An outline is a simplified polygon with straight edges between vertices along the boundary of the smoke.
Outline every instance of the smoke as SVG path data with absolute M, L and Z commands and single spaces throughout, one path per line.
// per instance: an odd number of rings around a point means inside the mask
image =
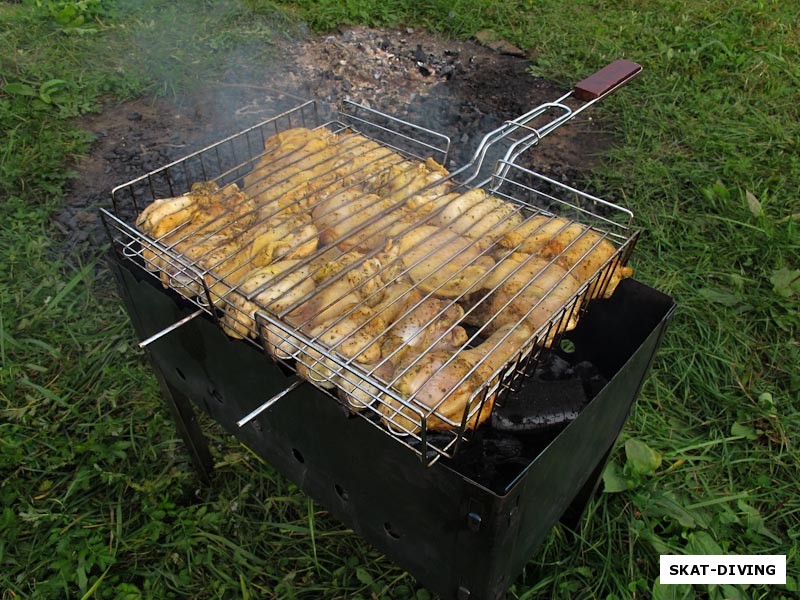
M 557 98 L 565 91 L 531 76 L 526 59 L 502 53 L 472 41 L 455 40 L 409 28 L 390 30 L 354 27 L 326 35 L 311 35 L 303 24 L 272 3 L 212 0 L 194 3 L 165 3 L 152 0 L 132 0 L 124 5 L 130 26 L 128 69 L 132 76 L 148 79 L 153 95 L 172 97 L 176 103 L 191 102 L 196 108 L 193 118 L 209 130 L 212 141 L 278 114 L 306 100 L 319 101 L 321 115 L 333 114 L 341 101 L 347 98 L 451 137 L 451 150 L 445 165 L 452 170 L 469 162 L 484 135 L 537 105 Z M 580 130 L 569 134 L 549 152 L 536 150 L 536 169 L 570 179 L 573 172 L 593 166 L 581 147 L 586 145 Z M 503 152 L 502 147 L 484 161 L 489 168 Z
M 260 101 L 270 104 L 270 97 L 297 95 L 290 82 L 278 75 L 286 70 L 286 50 L 301 42 L 307 37 L 307 29 L 276 8 L 255 9 L 250 5 L 238 0 L 170 3 L 151 0 L 133 0 L 123 4 L 127 32 L 125 43 L 129 49 L 121 69 L 130 77 L 148 82 L 148 89 L 153 96 L 167 96 L 180 104 L 201 94 L 206 116 L 219 115 L 225 121 L 240 117 L 242 121 L 263 120 L 271 109 L 284 107 L 259 106 Z

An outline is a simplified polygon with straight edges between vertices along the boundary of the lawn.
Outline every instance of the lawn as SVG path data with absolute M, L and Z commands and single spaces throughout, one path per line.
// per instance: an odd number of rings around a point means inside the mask
M 73 119 L 123 100 L 149 94 L 178 97 L 200 80 L 212 79 L 229 51 L 258 62 L 284 33 L 306 25 L 318 33 L 346 23 L 431 29 L 460 38 L 488 28 L 523 49 L 532 61 L 531 73 L 567 85 L 620 56 L 643 64 L 641 79 L 604 103 L 603 112 L 619 140 L 587 185 L 631 208 L 643 233 L 633 264 L 638 279 L 673 296 L 680 308 L 606 472 L 603 492 L 591 504 L 578 540 L 557 527 L 510 589 L 509 598 L 742 598 L 796 598 L 800 573 L 800 451 L 796 437 L 800 426 L 800 124 L 800 7 L 796 2 L 592 0 L 588 2 L 459 0 L 242 2 L 160 3 L 153 0 L 27 0 L 0 3 L 0 492 L 0 588 L 3 598 L 429 598 L 414 579 L 357 538 L 250 452 L 208 423 L 218 473 L 211 487 L 202 486 L 185 453 L 103 263 L 103 248 L 85 247 L 65 257 L 51 217 L 67 195 L 73 162 L 90 148 L 91 136 L 75 127 Z M 660 554 L 787 554 L 786 586 L 662 586 L 656 581 Z M 131 51 L 141 48 L 165 61 L 131 61 Z

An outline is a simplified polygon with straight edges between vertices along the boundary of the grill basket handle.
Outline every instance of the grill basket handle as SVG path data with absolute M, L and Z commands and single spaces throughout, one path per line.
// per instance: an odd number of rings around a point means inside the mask
M 579 82 L 574 87 L 574 98 L 586 102 L 598 99 L 610 93 L 640 73 L 642 69 L 641 65 L 625 59 L 620 59 L 615 61 Z
M 635 62 L 619 59 L 581 81 L 571 90 L 556 100 L 541 105 L 515 119 L 488 133 L 484 136 L 470 161 L 452 174 L 464 185 L 479 177 L 489 148 L 499 144 L 507 144 L 513 135 L 517 136 L 521 133 L 521 138 L 510 143 L 503 159 L 495 164 L 495 174 L 503 176 L 507 170 L 508 163 L 514 163 L 517 158 L 530 148 L 537 145 L 541 139 L 597 102 L 631 80 L 642 71 L 642 67 Z
M 495 164 L 493 177 L 500 181 L 505 178 L 511 165 L 525 152 L 539 143 L 541 139 L 556 129 L 636 77 L 643 70 L 640 65 L 631 61 L 619 59 L 581 81 L 571 90 L 555 101 L 543 104 L 485 136 L 472 161 L 461 170 L 472 170 L 472 175 L 465 180 L 470 181 L 479 176 L 488 147 L 500 141 L 509 139 L 516 132 L 523 132 L 522 136 L 508 145 L 505 156 Z

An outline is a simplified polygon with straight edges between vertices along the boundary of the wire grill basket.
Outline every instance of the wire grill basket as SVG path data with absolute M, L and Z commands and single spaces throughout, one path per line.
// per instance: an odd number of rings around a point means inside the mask
M 311 382 L 430 462 L 456 454 L 460 444 L 518 382 L 558 334 L 573 327 L 591 299 L 609 293 L 623 275 L 638 234 L 630 230 L 631 212 L 518 165 L 516 160 L 545 135 L 633 77 L 640 68 L 628 62 L 598 92 L 596 79 L 486 135 L 468 164 L 450 173 L 443 169 L 451 143 L 446 136 L 347 101 L 333 117 L 322 117 L 319 105 L 310 101 L 112 190 L 112 208 L 101 213 L 116 254 L 139 265 L 197 309 L 189 316 L 142 343 L 146 345 L 201 314 L 213 320 L 227 333 L 255 345 L 296 375 L 284 391 L 238 421 L 243 426 L 304 381 Z M 156 235 L 142 224 L 146 216 L 168 207 L 175 224 Z M 281 141 L 300 128 L 317 146 L 286 149 Z M 193 211 L 200 198 L 211 207 L 206 222 L 191 230 Z M 506 152 L 485 176 L 487 151 L 500 145 Z M 494 207 L 470 221 L 464 217 L 482 201 Z M 453 206 L 470 198 L 471 205 L 451 220 Z

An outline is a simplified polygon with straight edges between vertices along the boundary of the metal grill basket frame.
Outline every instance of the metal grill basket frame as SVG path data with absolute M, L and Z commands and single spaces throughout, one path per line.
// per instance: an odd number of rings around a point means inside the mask
M 630 230 L 631 211 L 515 164 L 523 152 L 539 143 L 544 136 L 632 78 L 640 70 L 628 68 L 625 77 L 587 99 L 586 87 L 579 86 L 556 101 L 540 106 L 484 136 L 471 161 L 445 178 L 455 191 L 481 189 L 516 206 L 527 216 L 565 217 L 584 226 L 615 246 L 614 254 L 562 304 L 484 383 L 471 391 L 460 419 L 447 418 L 434 407 L 426 407 L 404 397 L 370 370 L 287 322 L 284 316 L 263 308 L 254 313 L 255 332 L 244 338 L 266 353 L 270 345 L 263 335 L 268 329 L 294 350 L 287 356 L 269 355 L 292 371 L 301 363 L 308 373 L 320 372 L 321 364 L 347 385 L 372 399 L 363 406 L 349 406 L 370 422 L 392 434 L 430 466 L 442 457 L 453 457 L 470 431 L 470 424 L 486 407 L 487 398 L 497 402 L 514 387 L 554 336 L 585 311 L 589 300 L 605 291 L 613 272 L 628 261 L 639 233 Z M 116 255 L 146 268 L 154 255 L 161 266 L 146 270 L 159 280 L 167 262 L 171 279 L 169 288 L 197 307 L 196 311 L 141 343 L 146 346 L 202 314 L 219 324 L 223 314 L 238 310 L 230 299 L 236 292 L 209 268 L 203 268 L 172 247 L 139 231 L 132 223 L 143 208 L 155 200 L 187 194 L 194 182 L 214 180 L 220 187 L 240 182 L 262 155 L 266 141 L 275 134 L 295 127 L 322 128 L 339 135 L 360 134 L 408 160 L 424 160 L 429 157 L 445 164 L 451 142 L 447 136 L 348 101 L 329 119 L 315 102 L 309 101 L 118 187 L 112 191 L 112 211 L 101 209 L 102 218 Z M 241 428 L 303 382 L 298 376 L 284 390 L 236 422 Z M 501 143 L 507 148 L 504 157 L 494 164 L 490 176 L 483 178 L 487 149 Z M 448 424 L 445 433 L 429 431 L 428 425 L 433 417 Z M 394 428 L 380 420 L 389 410 L 399 417 L 389 419 Z M 479 330 L 470 336 L 472 346 L 483 339 Z M 319 384 L 321 390 L 338 399 L 337 393 Z M 324 362 L 309 360 L 309 356 L 324 357 Z M 322 372 L 317 385 L 330 378 Z M 577 99 L 583 102 L 576 108 L 568 105 Z M 519 322 L 537 308 L 533 304 Z

